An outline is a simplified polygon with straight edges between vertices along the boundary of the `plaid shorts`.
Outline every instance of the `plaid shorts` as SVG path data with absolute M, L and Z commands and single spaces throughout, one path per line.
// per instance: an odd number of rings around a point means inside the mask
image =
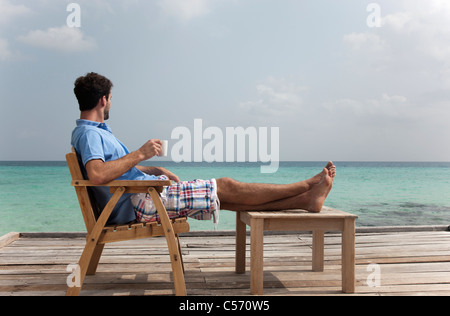
M 209 220 L 213 219 L 217 226 L 220 206 L 220 202 L 217 195 L 217 188 L 216 179 L 210 180 L 198 180 L 175 183 L 170 186 L 164 187 L 161 198 L 170 218 L 189 217 L 198 220 Z M 149 194 L 133 194 L 131 200 L 138 222 L 158 222 L 160 219 L 155 206 Z M 167 179 L 164 175 L 160 179 Z

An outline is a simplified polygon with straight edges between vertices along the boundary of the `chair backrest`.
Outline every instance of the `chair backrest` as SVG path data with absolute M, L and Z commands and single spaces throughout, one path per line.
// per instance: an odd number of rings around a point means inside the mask
M 84 220 L 88 232 L 89 234 L 94 227 L 98 217 L 96 213 L 97 209 L 96 205 L 92 200 L 87 187 L 75 187 L 75 189 Z M 72 152 L 66 155 L 66 159 L 71 175 L 73 181 L 81 180 L 85 180 L 82 172 L 80 166 L 76 152 Z

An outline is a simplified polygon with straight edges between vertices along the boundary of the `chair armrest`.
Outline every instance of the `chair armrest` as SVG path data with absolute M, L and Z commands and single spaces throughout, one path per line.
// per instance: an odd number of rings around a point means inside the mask
M 131 180 L 118 180 L 107 183 L 103 185 L 94 185 L 91 181 L 87 180 L 72 180 L 72 186 L 77 187 L 110 187 L 111 193 L 115 192 L 116 188 L 123 187 L 126 189 L 126 193 L 148 193 L 148 188 L 153 187 L 160 189 L 165 186 L 170 186 L 173 182 L 170 180 L 147 180 L 143 181 Z
M 72 180 L 72 186 L 89 187 L 134 187 L 132 186 L 143 187 L 141 186 L 149 187 L 170 186 L 173 182 L 170 180 L 147 180 L 143 181 L 133 180 L 117 180 L 101 185 L 94 185 L 91 181 L 87 180 Z

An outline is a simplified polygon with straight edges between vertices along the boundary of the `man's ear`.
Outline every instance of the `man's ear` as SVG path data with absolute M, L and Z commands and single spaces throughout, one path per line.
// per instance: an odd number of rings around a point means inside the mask
M 105 96 L 104 96 L 100 98 L 98 105 L 102 106 L 100 107 L 105 107 L 107 103 L 107 100 Z

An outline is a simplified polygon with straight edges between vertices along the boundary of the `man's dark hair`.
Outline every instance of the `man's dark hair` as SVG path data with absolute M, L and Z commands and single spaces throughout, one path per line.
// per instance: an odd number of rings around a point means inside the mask
M 108 98 L 112 88 L 113 84 L 110 80 L 105 77 L 93 72 L 92 72 L 80 77 L 75 81 L 75 85 L 74 92 L 78 101 L 79 105 L 80 111 L 86 111 L 91 110 L 96 107 L 100 99 L 104 96 Z

